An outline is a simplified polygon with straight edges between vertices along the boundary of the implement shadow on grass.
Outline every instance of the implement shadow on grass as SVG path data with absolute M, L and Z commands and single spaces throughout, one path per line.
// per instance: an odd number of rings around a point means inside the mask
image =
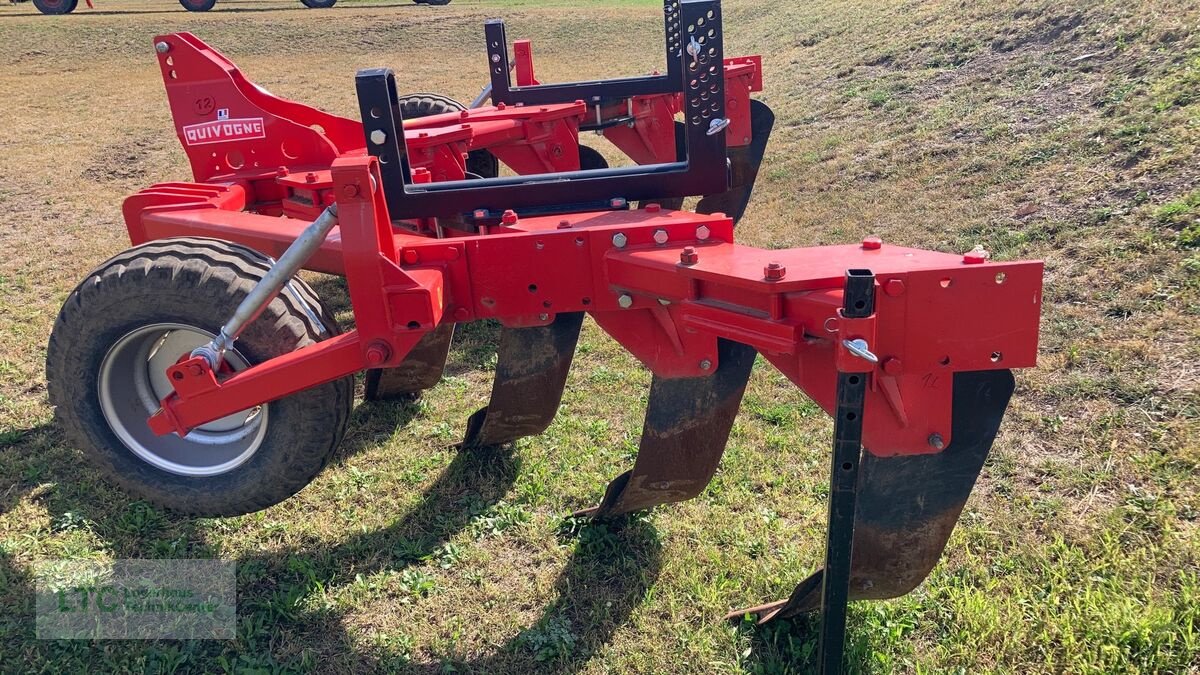
M 423 492 L 418 503 L 383 529 L 353 534 L 336 541 L 315 541 L 267 553 L 253 553 L 237 560 L 238 576 L 239 613 L 243 620 L 269 627 L 278 624 L 320 633 L 319 641 L 340 651 L 349 649 L 353 642 L 343 634 L 339 612 L 329 608 L 310 610 L 301 606 L 302 600 L 320 589 L 336 586 L 386 570 L 397 572 L 418 564 L 436 553 L 444 544 L 496 504 L 509 492 L 520 470 L 520 461 L 506 447 L 458 453 L 434 483 Z
M 554 589 L 556 600 L 545 608 L 538 619 L 493 653 L 479 659 L 463 662 L 445 655 L 439 668 L 449 665 L 460 671 L 478 673 L 525 673 L 536 672 L 573 673 L 581 670 L 610 642 L 619 628 L 629 622 L 632 613 L 641 605 L 660 574 L 662 547 L 657 531 L 643 515 L 608 522 L 567 520 L 560 532 L 560 539 L 575 539 L 575 550 L 556 581 Z
M 433 654 L 434 662 L 412 662 L 408 653 L 374 649 L 369 652 L 354 652 L 354 641 L 343 632 L 332 638 L 333 644 L 354 661 L 348 666 L 355 672 L 458 673 L 573 673 L 583 670 L 612 639 L 619 628 L 628 623 L 634 611 L 641 605 L 660 574 L 662 548 L 656 528 L 641 516 L 611 522 L 585 522 L 567 518 L 559 532 L 560 542 L 574 542 L 574 551 L 554 584 L 554 602 L 544 608 L 539 618 L 490 654 L 467 660 L 456 654 Z M 341 629 L 341 621 L 334 621 L 328 627 L 332 630 Z M 455 607 L 446 607 L 446 613 L 454 613 Z
M 738 632 L 749 641 L 750 650 L 745 662 L 745 671 L 752 673 L 813 673 L 819 670 L 818 650 L 820 627 L 819 613 L 814 612 L 790 619 L 780 620 L 764 626 L 756 626 L 751 620 L 743 620 L 737 627 Z M 871 640 L 861 628 L 861 621 L 855 620 L 853 609 L 848 620 L 844 660 L 844 673 L 878 673 L 871 658 L 873 651 Z
M 536 620 L 493 653 L 467 661 L 460 654 L 434 654 L 435 663 L 411 663 L 409 653 L 378 645 L 365 650 L 345 631 L 344 612 L 336 607 L 313 608 L 304 601 L 321 589 L 344 585 L 382 571 L 401 572 L 439 554 L 444 544 L 499 502 L 508 492 L 520 471 L 519 460 L 505 447 L 459 453 L 415 507 L 385 528 L 331 542 L 316 542 L 266 554 L 254 554 L 238 559 L 240 633 L 244 636 L 264 635 L 262 645 L 246 644 L 247 651 L 266 651 L 276 625 L 294 634 L 307 635 L 321 662 L 339 663 L 353 672 L 459 672 L 486 673 L 575 672 L 583 669 L 639 607 L 661 571 L 661 546 L 656 529 L 642 516 L 610 522 L 589 522 L 567 519 L 558 534 L 561 543 L 575 546 L 571 557 L 555 583 L 555 599 Z M 451 615 L 456 609 L 450 605 L 443 610 Z

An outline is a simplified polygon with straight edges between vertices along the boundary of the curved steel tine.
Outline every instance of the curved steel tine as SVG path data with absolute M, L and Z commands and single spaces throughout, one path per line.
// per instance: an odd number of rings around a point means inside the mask
M 718 345 L 718 368 L 711 376 L 671 379 L 655 377 L 652 383 L 640 447 L 633 469 L 620 475 L 611 482 L 599 506 L 579 513 L 599 518 L 614 516 L 670 502 L 683 501 L 697 496 L 710 482 L 721 459 L 757 353 L 753 347 L 722 339 Z
M 942 451 L 934 454 L 884 457 L 864 453 L 860 469 L 851 562 L 850 600 L 897 598 L 911 591 L 924 580 L 937 563 L 994 442 L 1015 383 L 1010 370 L 962 372 L 954 375 L 952 443 Z M 727 617 L 737 620 L 750 613 L 761 625 L 821 608 L 823 570 L 819 569 L 798 584 L 789 599 L 732 612 Z
M 505 444 L 523 437 L 541 433 L 552 421 L 557 412 L 578 339 L 584 313 L 560 313 L 550 325 L 528 328 L 506 328 L 502 331 L 492 392 L 488 405 L 470 416 L 461 449 Z

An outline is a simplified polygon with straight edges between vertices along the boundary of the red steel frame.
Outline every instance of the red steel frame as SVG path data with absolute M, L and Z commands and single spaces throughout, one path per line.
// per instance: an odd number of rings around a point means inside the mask
M 1035 366 L 1041 297 L 1041 262 L 990 262 L 980 255 L 963 256 L 890 246 L 870 237 L 858 245 L 768 251 L 735 243 L 732 221 L 722 214 L 706 215 L 658 207 L 505 220 L 505 226 L 487 234 L 436 238 L 397 225 L 404 214 L 388 214 L 377 161 L 361 152 L 361 125 L 262 93 L 251 101 L 235 67 L 187 33 L 157 39 L 191 47 L 159 54 L 177 122 L 198 182 L 161 184 L 129 197 L 123 210 L 133 243 L 171 236 L 212 236 L 278 256 L 308 223 L 279 215 L 307 216 L 336 200 L 340 223 L 306 267 L 347 277 L 356 329 L 219 379 L 203 358 L 185 358 L 168 370 L 175 388 L 149 422 L 156 433 L 182 433 L 213 420 L 361 370 L 398 365 L 423 335 L 444 323 L 493 318 L 511 326 L 546 325 L 560 312 L 585 312 L 658 376 L 704 376 L 717 368 L 717 339 L 725 338 L 751 345 L 828 412 L 834 411 L 837 372 L 873 372 L 864 415 L 864 446 L 878 456 L 931 453 L 951 444 L 952 373 Z M 266 110 L 263 137 L 219 143 L 196 153 L 185 137 L 186 109 L 204 96 L 232 102 L 229 117 Z M 512 127 L 514 111 L 520 111 L 525 126 L 538 110 L 464 112 L 451 124 L 430 117 L 425 128 L 446 147 L 486 136 L 492 122 Z M 875 314 L 862 320 L 840 317 L 845 270 L 870 269 L 879 287 Z M 214 66 L 187 90 L 171 89 L 180 68 Z M 864 338 L 881 360 L 876 365 L 850 354 L 842 342 Z M 558 120 L 575 133 L 570 105 Z
M 249 80 L 233 62 L 189 32 L 156 37 L 169 51 L 159 52 L 159 62 L 177 134 L 191 164 L 196 182 L 235 183 L 243 187 L 249 210 L 311 220 L 334 201 L 329 169 L 336 157 L 366 154 L 362 123 L 272 95 Z M 585 117 L 595 114 L 581 100 L 570 103 L 533 106 L 490 106 L 405 121 L 410 166 L 415 173 L 437 182 L 465 179 L 467 152 L 486 149 L 519 175 L 579 170 L 578 130 Z M 678 93 L 634 97 L 630 105 L 633 120 L 606 128 L 603 135 L 638 164 L 675 162 L 674 117 L 681 107 Z M 725 71 L 730 147 L 750 142 L 749 94 L 762 89 L 760 56 L 726 59 Z M 533 78 L 532 53 L 529 41 L 517 41 L 517 78 Z M 604 120 L 624 116 L 627 110 L 609 107 L 600 112 Z M 146 240 L 132 231 L 134 244 Z M 221 132 L 239 125 L 235 134 Z
M 496 318 L 511 326 L 547 325 L 557 312 L 585 311 L 656 374 L 673 377 L 704 375 L 717 365 L 716 339 L 726 338 L 752 345 L 826 410 L 833 410 L 836 371 L 878 372 L 866 403 L 864 445 L 877 455 L 934 452 L 927 440 L 936 433 L 949 445 L 952 372 L 1035 366 L 1042 269 L 1041 262 L 989 263 L 975 258 L 882 245 L 766 250 L 735 244 L 732 222 L 724 216 L 655 209 L 573 214 L 564 226 L 561 216 L 527 218 L 511 226 L 509 233 L 440 239 L 395 231 L 384 203 L 376 160 L 361 155 L 336 159 L 331 175 L 338 200 L 340 237 L 327 242 L 318 257 L 347 278 L 357 328 L 340 336 L 257 365 L 220 382 L 202 358 L 187 359 L 170 369 L 176 389 L 150 423 L 157 433 L 183 432 L 212 420 L 366 368 L 398 365 L 421 336 L 443 322 Z M 295 234 L 280 230 L 274 217 L 210 208 L 140 212 L 139 219 L 146 231 L 167 232 L 186 222 L 189 234 L 204 233 L 253 246 L 271 239 L 284 246 Z M 874 317 L 854 320 L 840 319 L 842 277 L 847 268 L 872 269 L 881 288 Z M 878 368 L 847 353 L 841 341 L 865 337 L 882 360 Z M 783 268 L 783 279 L 768 280 L 765 267 L 775 261 Z M 680 261 L 689 245 L 699 259 L 692 265 Z M 221 224 L 215 214 L 237 215 L 236 225 Z M 654 234 L 665 230 L 669 243 L 656 244 Z M 612 243 L 618 232 L 628 239 L 624 248 Z M 634 300 L 629 308 L 619 306 L 624 293 Z

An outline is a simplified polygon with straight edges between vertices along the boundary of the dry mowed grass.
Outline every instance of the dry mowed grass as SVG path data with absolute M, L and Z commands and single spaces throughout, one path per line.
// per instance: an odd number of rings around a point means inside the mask
M 628 467 L 636 448 L 649 376 L 593 325 L 587 325 L 559 418 L 546 434 L 489 456 L 458 455 L 446 449 L 488 394 L 496 332 L 485 325 L 464 332 L 444 382 L 413 405 L 359 404 L 346 442 L 331 466 L 301 495 L 264 512 L 233 519 L 186 519 L 135 501 L 99 480 L 53 423 L 43 373 L 46 339 L 61 301 L 87 271 L 127 245 L 119 200 L 151 182 L 190 177 L 175 138 L 150 45 L 153 34 L 179 30 L 197 32 L 273 92 L 353 116 L 353 71 L 388 64 L 405 88 L 471 99 L 483 81 L 482 20 L 503 14 L 511 36 L 533 38 L 542 81 L 639 73 L 657 65 L 658 1 L 457 0 L 447 8 L 351 0 L 319 13 L 289 0 L 222 0 L 209 15 L 186 14 L 172 0 L 97 0 L 100 9 L 57 18 L 37 16 L 29 4 L 0 6 L 0 556 L 0 671 L 177 671 L 803 672 L 812 656 L 814 627 L 802 621 L 765 632 L 722 624 L 722 611 L 785 594 L 821 557 L 829 422 L 792 385 L 759 363 L 718 478 L 700 499 L 639 516 L 621 528 L 579 528 L 562 516 L 597 500 L 607 479 Z M 859 671 L 1196 672 L 1200 667 L 1200 502 L 1197 364 L 1200 360 L 1200 33 L 1200 9 L 1191 0 L 1051 0 L 761 3 L 727 1 L 727 52 L 765 54 L 768 102 L 780 117 L 753 205 L 738 234 L 747 243 L 775 247 L 848 242 L 874 232 L 893 242 L 954 252 L 982 243 L 999 259 L 1040 258 L 1047 262 L 1041 366 L 1023 374 L 996 447 L 941 564 L 921 589 L 898 601 L 857 604 L 851 616 L 851 658 Z M 239 562 L 239 638 L 217 643 L 59 642 L 34 640 L 30 574 L 40 558 L 217 557 Z

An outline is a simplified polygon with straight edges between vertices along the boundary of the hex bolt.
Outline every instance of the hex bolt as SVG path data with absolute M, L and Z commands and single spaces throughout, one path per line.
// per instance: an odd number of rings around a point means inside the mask
M 342 193 L 344 197 L 349 198 L 354 198 L 359 196 L 359 189 L 356 185 L 350 184 L 343 187 Z
M 509 209 L 504 211 L 501 218 L 501 223 L 504 225 L 509 226 L 517 224 L 518 220 L 518 217 L 514 210 Z
M 571 229 L 571 224 L 569 220 L 564 219 L 560 220 L 557 226 L 557 229 Z
M 786 268 L 779 262 L 769 262 L 764 268 L 764 276 L 767 281 L 775 281 L 782 280 L 786 274 Z
M 702 359 L 699 364 L 700 369 L 706 371 L 711 369 L 712 365 L 711 360 L 707 359 Z
M 612 242 L 615 247 L 619 248 L 623 248 L 627 245 L 628 241 L 627 236 L 623 233 L 616 233 L 612 238 Z
M 701 241 L 705 241 L 711 236 L 711 232 L 709 228 L 704 225 L 700 225 L 696 230 L 696 238 Z
M 546 321 L 549 319 L 549 315 L 546 313 L 543 313 L 539 314 L 539 320 L 542 321 Z
M 312 184 L 317 182 L 317 174 L 311 172 L 306 173 L 305 178 L 306 183 Z
M 417 251 L 413 249 L 406 249 L 403 253 L 402 258 L 404 263 L 411 265 L 419 262 L 419 255 Z
M 464 307 L 459 307 L 454 310 L 453 316 L 455 320 L 461 322 L 465 321 L 469 318 L 470 314 L 469 310 Z
M 383 145 L 387 140 L 387 136 L 386 132 L 380 129 L 375 129 L 370 134 L 370 139 L 373 144 L 378 145 Z
M 884 286 L 884 293 L 890 297 L 897 297 L 902 295 L 905 291 L 905 283 L 900 279 L 890 279 Z
M 167 42 L 162 41 L 155 43 L 155 48 L 158 53 L 163 54 L 167 53 L 170 49 L 170 46 Z
M 365 358 L 369 365 L 376 366 L 380 365 L 386 362 L 390 355 L 390 347 L 381 341 L 377 341 L 369 345 L 366 351 Z
M 693 265 L 697 263 L 699 257 L 694 246 L 685 246 L 680 255 L 680 264 L 685 265 Z
M 644 210 L 649 213 L 656 213 L 660 212 L 662 208 L 660 204 L 651 202 L 645 205 Z
M 653 239 L 657 245 L 663 245 L 667 243 L 669 239 L 668 232 L 664 229 L 656 229 L 653 234 Z
M 939 433 L 934 433 L 929 436 L 928 441 L 929 445 L 939 451 L 945 449 L 945 443 L 943 438 Z
M 879 250 L 882 246 L 882 238 L 872 235 L 864 238 L 861 243 L 862 250 Z
M 624 293 L 619 296 L 618 301 L 618 305 L 622 308 L 626 309 L 630 308 L 633 304 L 633 300 L 632 296 L 626 293 Z
M 614 209 L 621 209 L 625 208 L 628 204 L 627 200 L 621 197 L 617 197 L 610 200 L 610 207 Z

